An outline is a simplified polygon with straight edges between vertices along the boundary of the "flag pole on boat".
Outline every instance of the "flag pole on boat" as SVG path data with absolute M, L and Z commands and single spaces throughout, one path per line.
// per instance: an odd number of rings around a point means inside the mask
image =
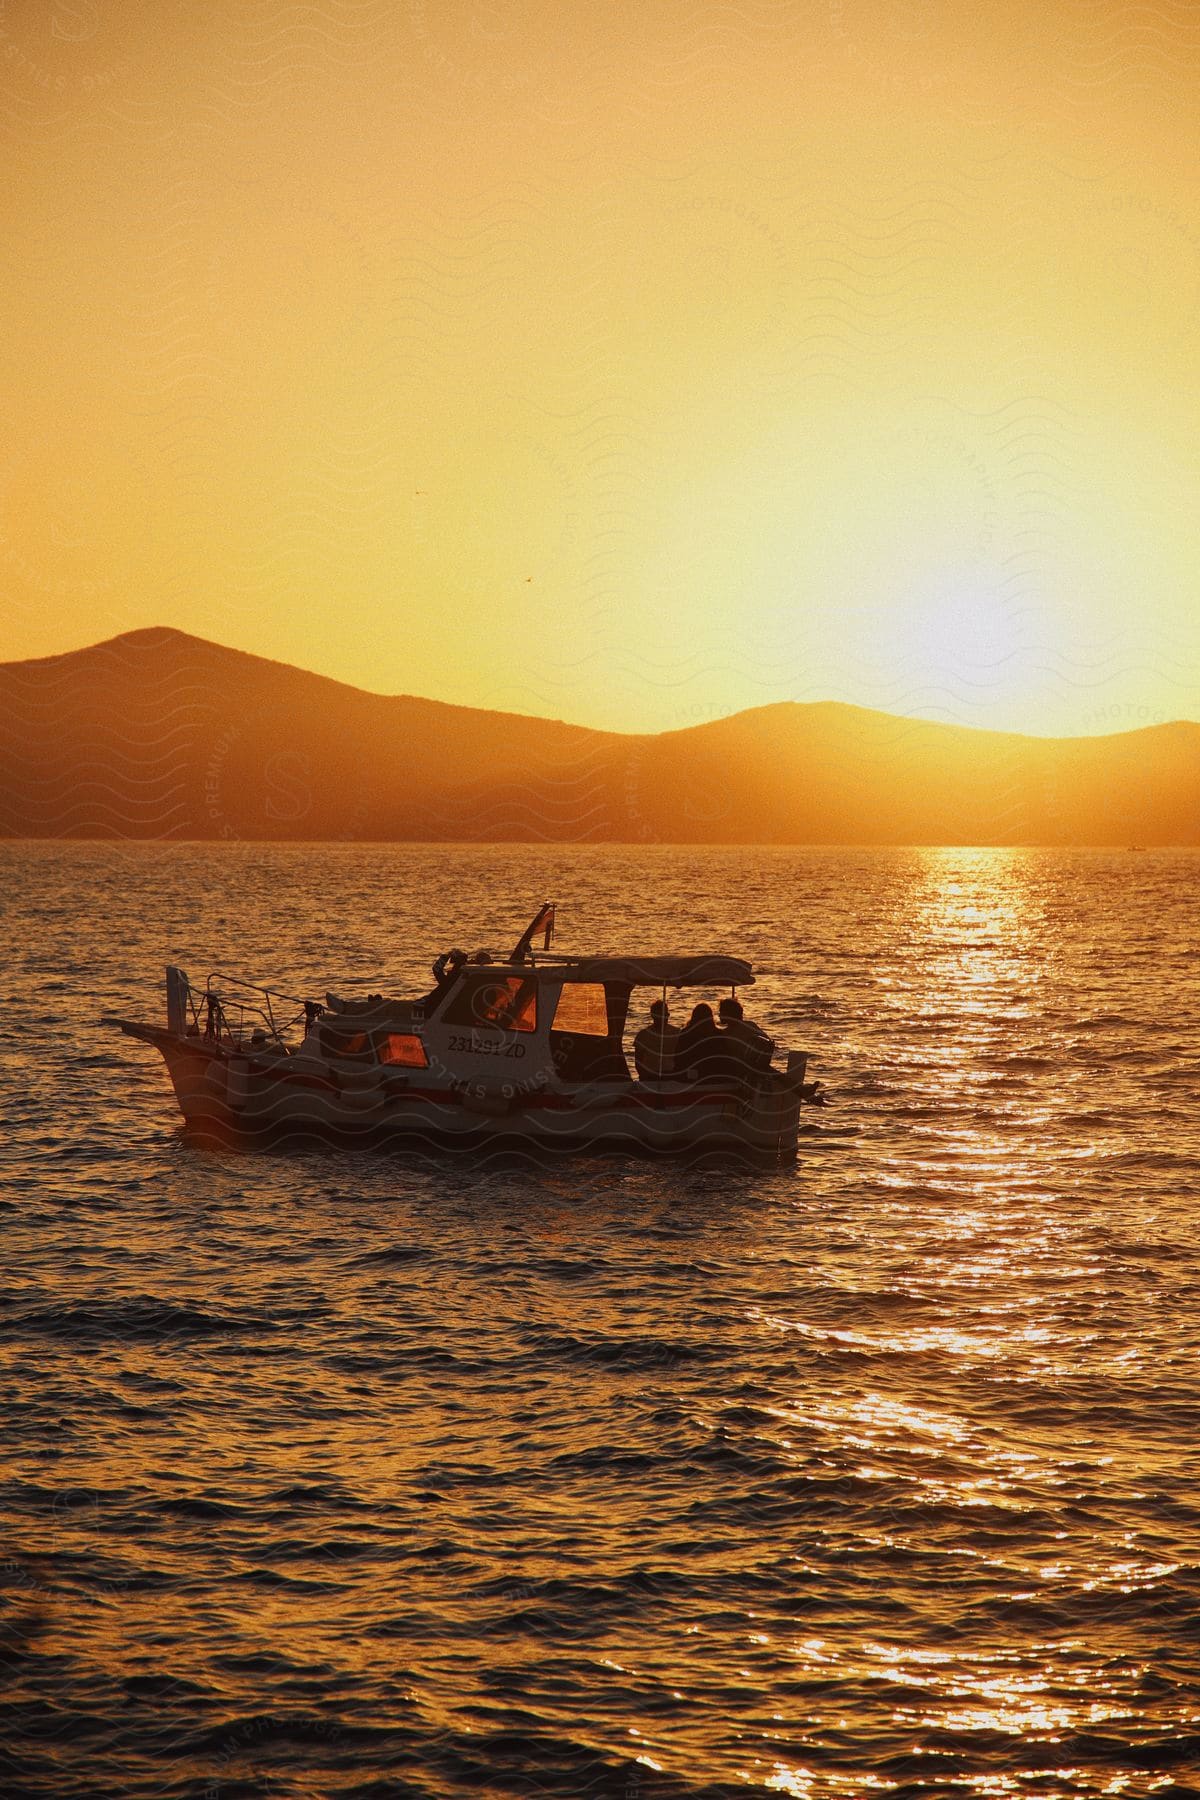
M 539 930 L 544 931 L 543 944 L 543 951 L 549 951 L 553 934 L 555 921 L 555 902 L 545 902 L 529 924 L 510 956 L 509 961 L 514 964 L 520 964 L 529 960 L 532 941 Z

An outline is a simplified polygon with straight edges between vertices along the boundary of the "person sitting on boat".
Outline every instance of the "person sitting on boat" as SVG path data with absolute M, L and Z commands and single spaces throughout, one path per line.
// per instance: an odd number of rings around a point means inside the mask
M 738 1052 L 744 1070 L 756 1076 L 765 1072 L 770 1066 L 775 1044 L 756 1023 L 745 1018 L 742 1005 L 736 997 L 726 997 L 720 1001 L 718 1009 L 721 1023 L 720 1034 L 730 1048 Z
M 427 1015 L 437 1004 L 450 986 L 454 983 L 469 960 L 466 952 L 458 947 L 438 955 L 432 966 L 435 987 L 419 1001 L 415 1003 L 418 1010 Z
M 439 993 L 454 981 L 468 961 L 467 953 L 459 948 L 455 948 L 438 956 L 432 966 L 432 971 L 436 985 L 434 992 Z
M 644 1081 L 657 1082 L 671 1077 L 675 1071 L 677 1046 L 681 1035 L 680 1029 L 670 1024 L 668 1003 L 660 998 L 650 1005 L 650 1023 L 638 1032 L 634 1040 L 634 1059 L 638 1077 Z
M 722 1034 L 717 1028 L 711 1006 L 702 1002 L 694 1007 L 690 1020 L 680 1033 L 675 1056 L 675 1072 L 685 1078 L 696 1079 L 708 1079 L 726 1074 L 727 1053 Z

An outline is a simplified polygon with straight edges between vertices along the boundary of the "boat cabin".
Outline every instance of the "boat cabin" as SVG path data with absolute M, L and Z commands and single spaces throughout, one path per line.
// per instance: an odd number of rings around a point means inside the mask
M 754 982 L 749 964 L 728 956 L 652 956 L 639 958 L 607 957 L 462 965 L 419 1003 L 385 1000 L 336 1011 L 320 1021 L 321 1049 L 326 1055 L 405 1069 L 429 1069 L 435 1078 L 465 1069 L 499 1082 L 542 1085 L 552 1077 L 570 1085 L 633 1077 L 622 1045 L 634 988 L 732 988 Z

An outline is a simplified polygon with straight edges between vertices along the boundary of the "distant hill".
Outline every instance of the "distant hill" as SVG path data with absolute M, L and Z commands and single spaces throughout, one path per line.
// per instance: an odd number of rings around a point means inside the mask
M 1177 723 L 1106 737 L 1045 739 L 918 721 L 836 703 L 771 705 L 677 732 L 632 736 L 412 698 L 381 696 L 165 628 L 154 627 L 60 656 L 0 666 L 0 836 L 209 839 L 507 840 L 927 844 L 1200 844 L 1200 725 Z

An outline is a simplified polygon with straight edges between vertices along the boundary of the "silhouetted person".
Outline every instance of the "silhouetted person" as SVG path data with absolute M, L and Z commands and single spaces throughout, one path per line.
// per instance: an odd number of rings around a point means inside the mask
M 638 1076 L 643 1080 L 654 1082 L 669 1078 L 675 1073 L 676 1055 L 681 1031 L 669 1023 L 669 1007 L 664 1000 L 655 1000 L 650 1007 L 650 1022 L 634 1038 L 634 1059 Z
M 688 1023 L 682 1030 L 676 1049 L 676 1073 L 688 1077 L 707 1079 L 725 1072 L 722 1066 L 725 1055 L 725 1047 L 716 1025 L 711 1007 L 706 1003 L 700 1003 L 695 1007 Z
M 722 1028 L 720 1035 L 730 1050 L 736 1050 L 744 1072 L 758 1077 L 769 1068 L 774 1047 L 773 1042 L 757 1024 L 745 1018 L 741 1003 L 734 997 L 727 997 L 718 1004 Z
M 456 980 L 459 974 L 468 961 L 467 953 L 459 948 L 455 948 L 438 956 L 431 968 L 436 985 L 434 995 L 439 994 Z
M 449 987 L 453 985 L 468 962 L 467 953 L 461 949 L 455 948 L 438 956 L 431 967 L 436 986 L 418 1003 L 426 1017 L 438 1004 Z

